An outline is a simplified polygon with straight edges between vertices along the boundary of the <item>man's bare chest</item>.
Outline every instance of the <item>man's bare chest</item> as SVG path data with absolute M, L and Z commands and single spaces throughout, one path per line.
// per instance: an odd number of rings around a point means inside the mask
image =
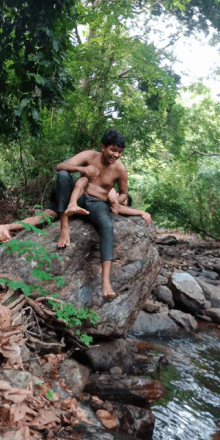
M 116 167 L 110 165 L 109 167 L 103 167 L 103 165 L 101 165 L 93 163 L 93 164 L 97 169 L 98 171 L 98 175 L 94 178 L 92 179 L 92 183 L 94 183 L 104 188 L 106 187 L 107 188 L 114 186 L 114 184 L 116 181 L 118 177 L 118 172 L 116 168 Z

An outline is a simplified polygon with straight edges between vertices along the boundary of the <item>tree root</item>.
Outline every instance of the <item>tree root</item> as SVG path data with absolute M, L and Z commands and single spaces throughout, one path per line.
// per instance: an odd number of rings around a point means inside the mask
M 55 349 L 61 350 L 67 345 L 64 341 L 65 335 L 69 341 L 70 340 L 72 344 L 71 351 L 88 349 L 88 346 L 83 343 L 72 328 L 71 329 L 64 320 L 58 320 L 55 312 L 52 311 L 49 305 L 44 303 L 52 299 L 56 302 L 62 303 L 64 301 L 46 297 L 40 297 L 35 300 L 22 294 L 20 294 L 14 301 L 7 305 L 11 312 L 11 323 L 13 326 L 22 324 L 24 328 L 24 332 L 26 336 L 26 345 L 33 349 L 37 348 L 42 349 Z M 49 336 L 43 331 L 42 327 L 48 328 L 54 331 L 59 335 L 64 335 L 59 343 L 55 340 L 54 342 L 48 342 L 44 340 Z M 9 288 L 1 297 L 0 304 L 7 303 L 16 292 Z

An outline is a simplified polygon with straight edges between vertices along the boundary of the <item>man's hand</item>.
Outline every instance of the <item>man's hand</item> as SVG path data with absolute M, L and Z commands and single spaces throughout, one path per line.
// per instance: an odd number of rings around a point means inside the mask
M 110 205 L 111 212 L 116 215 L 119 213 L 119 204 L 118 203 L 114 203 Z
M 90 166 L 83 167 L 83 172 L 80 174 L 82 174 L 88 178 L 89 180 L 93 179 L 92 180 L 96 178 L 99 174 L 99 172 L 98 168 L 92 165 L 88 165 Z

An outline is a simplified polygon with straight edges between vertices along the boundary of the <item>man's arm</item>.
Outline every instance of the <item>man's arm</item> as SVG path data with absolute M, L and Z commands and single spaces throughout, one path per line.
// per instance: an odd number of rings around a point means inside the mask
M 65 170 L 70 172 L 71 173 L 79 172 L 82 175 L 87 175 L 87 167 L 89 164 L 90 160 L 94 155 L 94 151 L 92 150 L 88 150 L 79 153 L 71 158 L 61 163 L 56 166 L 56 171 L 58 171 Z
M 128 180 L 128 174 L 125 166 L 120 162 L 120 174 L 117 180 L 117 183 L 119 191 L 118 203 L 120 204 L 124 202 L 127 198 Z

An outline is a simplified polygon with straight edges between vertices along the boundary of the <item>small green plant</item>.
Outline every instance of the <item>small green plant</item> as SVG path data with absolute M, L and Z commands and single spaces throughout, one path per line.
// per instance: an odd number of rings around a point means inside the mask
M 55 312 L 59 320 L 63 320 L 71 327 L 75 326 L 79 327 L 82 326 L 83 322 L 88 321 L 92 324 L 95 324 L 99 322 L 99 318 L 97 313 L 86 308 L 77 309 L 74 305 L 61 301 L 54 301 L 55 298 L 60 297 L 59 293 L 50 294 L 48 290 L 44 288 L 39 284 L 29 284 L 22 281 L 14 281 L 5 277 L 0 279 L 0 283 L 5 285 L 15 290 L 21 289 L 26 296 L 30 296 L 33 291 L 37 291 L 38 295 L 42 295 L 52 298 L 47 301 Z M 16 252 L 21 256 L 25 254 L 27 262 L 34 261 L 35 265 L 32 271 L 32 275 L 39 283 L 43 281 L 54 281 L 58 287 L 62 287 L 66 281 L 62 276 L 55 276 L 52 272 L 52 258 L 62 258 L 55 253 L 51 253 L 40 244 L 29 240 L 19 241 L 15 239 L 11 239 L 7 244 L 0 244 L 0 247 L 4 247 L 7 249 L 7 253 Z M 82 342 L 89 345 L 94 339 L 85 333 L 81 334 L 81 332 L 77 327 L 76 334 L 78 337 L 79 335 Z M 35 227 L 27 223 L 20 222 L 24 227 L 28 231 L 32 230 L 36 233 L 45 235 L 46 231 L 39 230 Z
M 49 400 L 54 401 L 54 391 L 51 389 L 50 389 L 45 396 L 45 398 L 46 396 Z

